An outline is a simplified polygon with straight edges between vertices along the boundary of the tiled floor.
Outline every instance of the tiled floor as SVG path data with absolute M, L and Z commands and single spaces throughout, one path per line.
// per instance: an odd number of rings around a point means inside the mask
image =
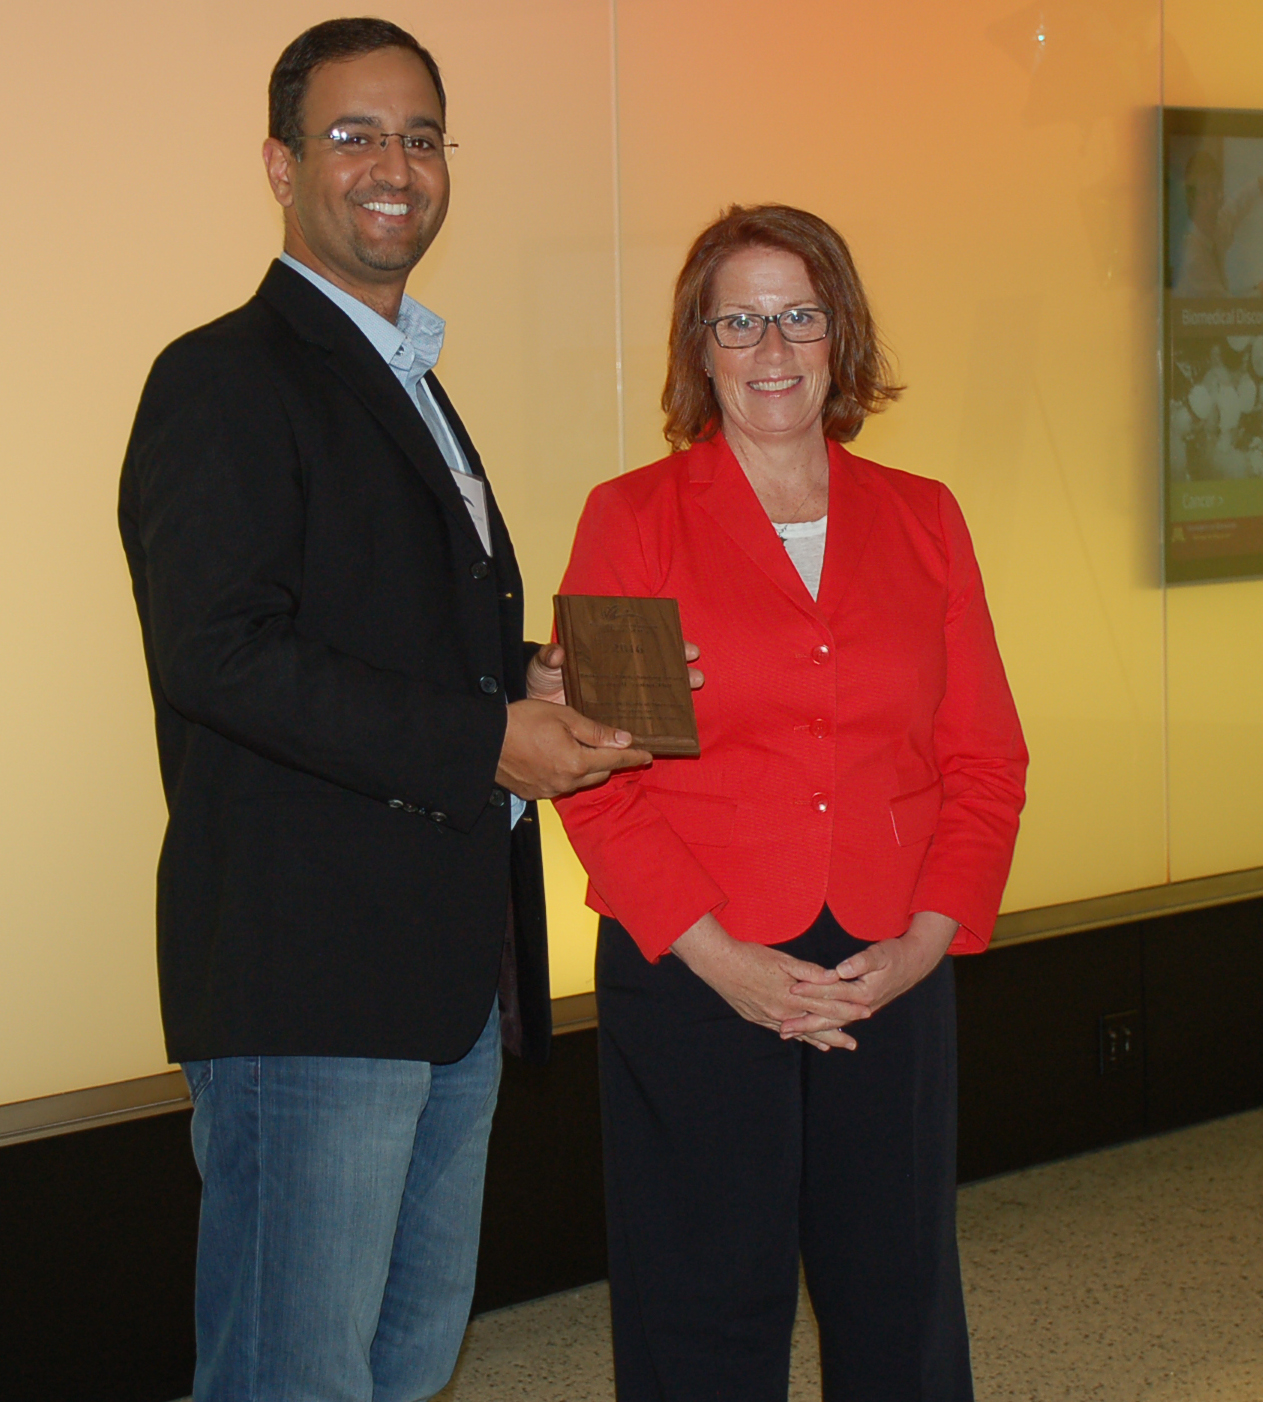
M 960 1234 L 979 1402 L 1263 1402 L 1263 1110 L 967 1187 L 960 1192 Z M 597 1285 L 483 1316 L 471 1324 L 456 1377 L 440 1397 L 446 1402 L 613 1402 L 605 1286 Z M 820 1398 L 811 1311 L 804 1297 L 796 1330 L 790 1402 Z

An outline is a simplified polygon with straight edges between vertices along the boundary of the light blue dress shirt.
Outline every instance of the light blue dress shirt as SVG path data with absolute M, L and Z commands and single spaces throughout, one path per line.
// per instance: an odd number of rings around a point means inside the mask
M 387 363 L 416 406 L 452 471 L 472 476 L 472 471 L 424 376 L 437 364 L 444 342 L 445 320 L 405 294 L 397 323 L 391 323 L 368 306 L 287 254 L 282 252 L 280 261 L 303 277 L 322 292 L 350 318 Z
M 438 446 L 449 468 L 455 473 L 471 476 L 473 471 L 424 377 L 437 364 L 444 340 L 445 320 L 415 300 L 404 294 L 397 323 L 391 323 L 367 305 L 284 252 L 279 260 L 312 284 L 349 317 L 386 362 L 408 394 Z M 515 826 L 525 810 L 526 802 L 511 792 L 511 825 Z

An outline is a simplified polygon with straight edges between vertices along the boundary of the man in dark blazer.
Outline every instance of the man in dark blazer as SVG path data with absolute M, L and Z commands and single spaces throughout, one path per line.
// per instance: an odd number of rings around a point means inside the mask
M 273 71 L 265 164 L 285 221 L 285 251 L 248 305 L 178 340 L 158 358 L 142 397 L 122 476 L 120 521 L 144 637 L 170 818 L 158 876 L 159 973 L 168 1053 L 186 1067 L 195 1103 L 192 1138 L 204 1184 L 198 1268 L 198 1402 L 342 1399 L 413 1402 L 442 1388 L 454 1364 L 472 1293 L 486 1144 L 499 1076 L 500 1032 L 530 1058 L 544 1058 L 551 1035 L 536 800 L 588 784 L 649 757 L 562 705 L 556 651 L 522 643 L 522 586 L 509 538 L 472 443 L 433 374 L 444 324 L 403 294 L 407 276 L 439 230 L 446 212 L 445 98 L 435 61 L 409 34 L 379 20 L 339 20 L 316 26 L 291 44 Z

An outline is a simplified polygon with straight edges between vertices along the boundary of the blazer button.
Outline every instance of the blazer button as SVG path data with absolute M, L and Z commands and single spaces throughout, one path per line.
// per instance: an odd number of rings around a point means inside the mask
M 431 810 L 428 816 L 436 825 L 445 825 L 449 822 L 449 818 L 447 814 L 438 810 Z
M 488 801 L 491 807 L 500 808 L 506 804 L 506 796 L 504 790 L 497 787 L 491 791 Z
M 821 739 L 828 738 L 830 731 L 830 726 L 828 720 L 823 718 L 817 718 L 811 722 L 810 729 L 811 734 L 816 738 Z
M 474 562 L 470 565 L 470 572 L 473 578 L 477 580 L 482 580 L 487 578 L 490 573 L 490 567 L 488 561 L 481 559 Z
M 495 677 L 485 675 L 479 678 L 480 689 L 486 694 L 493 695 L 499 691 L 499 684 Z
M 811 802 L 816 811 L 823 813 L 827 813 L 829 806 L 829 800 L 828 795 L 822 792 L 818 792 L 812 795 Z
M 818 665 L 824 665 L 831 659 L 831 649 L 826 645 L 821 644 L 813 648 L 811 654 L 811 658 L 814 663 Z

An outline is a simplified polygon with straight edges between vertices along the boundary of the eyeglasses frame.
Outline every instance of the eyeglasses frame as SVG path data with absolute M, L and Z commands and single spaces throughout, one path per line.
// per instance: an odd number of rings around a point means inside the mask
M 409 139 L 425 135 L 421 132 L 404 133 L 400 132 L 375 132 L 371 134 L 379 139 L 376 143 L 382 152 L 386 151 L 391 137 L 399 138 L 402 151 L 406 159 L 411 159 L 415 156 L 404 143 Z M 341 129 L 335 126 L 326 132 L 300 135 L 299 140 L 319 140 L 331 142 L 331 149 L 335 150 L 342 149 L 332 133 Z M 450 154 L 459 148 L 459 143 L 442 140 L 437 144 L 437 152 L 446 163 Z M 350 153 L 363 157 L 376 158 L 371 143 L 368 150 Z
M 759 345 L 766 336 L 770 325 L 774 323 L 786 344 L 814 344 L 827 339 L 831 332 L 833 313 L 825 308 L 812 305 L 787 308 L 780 313 L 771 316 L 750 312 L 733 313 L 711 319 L 699 318 L 700 322 L 711 330 L 717 344 L 723 349 L 752 349 Z M 763 323 L 762 330 L 757 340 L 745 346 L 724 346 L 720 340 L 717 328 L 719 323 L 728 320 L 734 316 L 745 316 Z M 825 332 L 821 335 L 804 340 L 787 337 L 781 326 L 781 317 L 800 311 L 820 312 L 825 318 Z

